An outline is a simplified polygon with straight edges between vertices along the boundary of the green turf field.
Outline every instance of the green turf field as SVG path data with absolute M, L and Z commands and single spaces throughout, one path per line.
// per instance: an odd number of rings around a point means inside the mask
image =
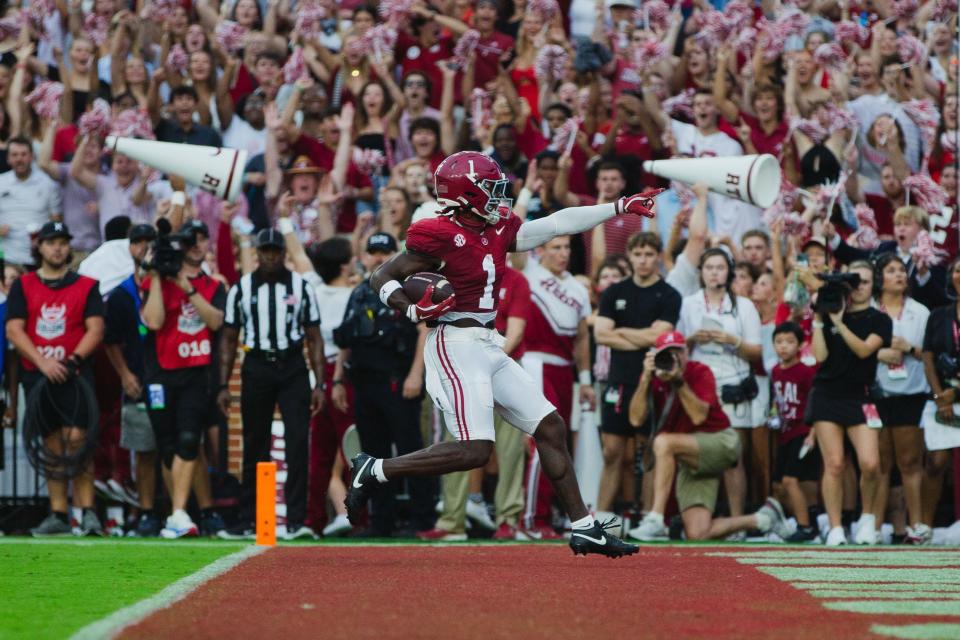
M 27 638 L 36 639 L 65 638 L 85 625 L 118 609 L 152 595 L 177 580 L 196 571 L 202 567 L 245 546 L 241 544 L 212 542 L 190 543 L 151 541 L 149 545 L 133 540 L 46 540 L 38 544 L 0 540 L 0 639 Z

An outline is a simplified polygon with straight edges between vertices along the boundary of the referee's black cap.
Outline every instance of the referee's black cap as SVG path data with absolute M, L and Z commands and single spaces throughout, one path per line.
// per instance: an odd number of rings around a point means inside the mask
M 256 243 L 257 248 L 275 247 L 281 249 L 285 249 L 285 242 L 282 234 L 278 230 L 270 228 L 272 229 L 264 229 L 259 232 L 257 236 Z

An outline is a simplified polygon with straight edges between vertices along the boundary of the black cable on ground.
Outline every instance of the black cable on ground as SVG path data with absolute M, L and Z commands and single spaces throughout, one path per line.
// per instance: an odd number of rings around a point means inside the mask
M 23 426 L 23 440 L 28 459 L 35 468 L 48 479 L 67 480 L 75 477 L 83 471 L 97 444 L 99 427 L 99 412 L 93 387 L 84 377 L 73 373 L 63 384 L 55 384 L 43 377 L 31 390 L 26 399 L 26 408 Z M 76 427 L 84 432 L 81 446 L 68 452 L 66 437 L 59 432 L 64 426 Z M 45 439 L 55 434 L 59 438 L 62 452 L 57 452 L 49 446 Z

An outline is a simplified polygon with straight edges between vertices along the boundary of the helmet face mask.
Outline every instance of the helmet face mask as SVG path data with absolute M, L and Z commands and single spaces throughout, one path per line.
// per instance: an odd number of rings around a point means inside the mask
M 491 225 L 497 224 L 501 218 L 508 216 L 512 205 L 512 198 L 508 197 L 507 190 L 510 186 L 509 180 L 504 177 L 498 180 L 483 179 L 478 186 L 489 197 L 484 208 L 484 213 L 480 215 Z

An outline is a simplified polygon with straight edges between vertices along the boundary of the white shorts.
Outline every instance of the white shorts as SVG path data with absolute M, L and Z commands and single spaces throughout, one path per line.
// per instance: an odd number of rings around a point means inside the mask
M 946 450 L 960 447 L 960 428 L 942 424 L 936 420 L 937 406 L 933 401 L 928 401 L 925 406 L 921 420 L 921 425 L 923 429 L 926 448 L 930 451 Z M 953 404 L 954 414 L 960 418 L 960 404 Z
M 494 330 L 476 327 L 460 328 L 449 325 L 441 325 L 428 333 L 424 353 L 427 390 L 437 408 L 444 413 L 444 424 L 456 440 L 495 440 L 494 411 L 513 426 L 531 435 L 543 418 L 556 409 L 545 397 L 542 388 L 518 363 L 505 354 L 502 348 L 505 340 Z

